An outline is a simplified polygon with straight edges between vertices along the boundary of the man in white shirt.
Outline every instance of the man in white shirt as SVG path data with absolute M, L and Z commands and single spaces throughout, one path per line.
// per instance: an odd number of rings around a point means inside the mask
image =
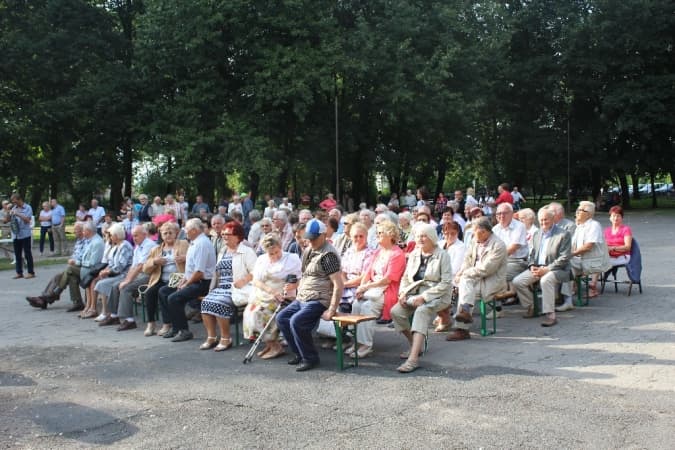
M 212 243 L 205 234 L 201 220 L 193 217 L 186 222 L 185 229 L 190 245 L 187 251 L 184 276 L 175 289 L 168 286 L 161 287 L 158 295 L 160 302 L 168 306 L 172 330 L 164 334 L 163 338 L 172 338 L 172 342 L 180 342 L 190 340 L 194 337 L 188 326 L 185 310 L 185 305 L 191 300 L 204 296 L 208 293 L 211 281 L 214 275 L 216 263 L 216 257 Z
M 134 250 L 132 264 L 124 280 L 120 282 L 118 288 L 120 292 L 119 301 L 117 308 L 117 315 L 120 319 L 121 323 L 116 331 L 122 331 L 137 328 L 133 314 L 133 296 L 141 285 L 147 284 L 150 276 L 142 271 L 143 266 L 147 259 L 152 248 L 157 247 L 156 243 L 147 237 L 147 232 L 144 226 L 138 225 L 132 229 L 132 236 L 136 246 Z
M 96 225 L 97 229 L 97 233 L 102 236 L 102 226 L 104 221 L 105 213 L 105 209 L 99 205 L 99 201 L 95 198 L 91 200 L 91 207 L 88 212 L 88 215 L 92 217 L 92 222 Z
M 527 267 L 528 249 L 526 227 L 520 222 L 513 219 L 513 206 L 509 203 L 501 203 L 497 208 L 496 216 L 498 224 L 493 227 L 494 234 L 502 240 L 506 246 L 508 256 L 507 263 L 506 280 L 509 284 L 509 289 L 512 293 L 511 282 L 516 276 L 524 271 Z M 505 305 L 515 304 L 518 300 L 510 299 L 510 301 L 504 301 Z

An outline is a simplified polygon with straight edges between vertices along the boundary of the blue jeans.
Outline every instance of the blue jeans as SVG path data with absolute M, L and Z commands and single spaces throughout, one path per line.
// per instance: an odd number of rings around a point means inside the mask
M 16 273 L 23 276 L 23 255 L 25 254 L 27 265 L 27 269 L 29 274 L 34 274 L 33 258 L 32 254 L 31 243 L 31 237 L 27 237 L 22 239 L 13 239 L 13 249 L 14 247 Z
M 319 301 L 311 301 L 301 302 L 296 300 L 279 312 L 276 319 L 277 325 L 287 341 L 290 349 L 297 355 L 301 357 L 303 361 L 311 363 L 319 363 L 319 356 L 313 342 L 312 332 L 317 325 L 321 316 L 326 309 Z

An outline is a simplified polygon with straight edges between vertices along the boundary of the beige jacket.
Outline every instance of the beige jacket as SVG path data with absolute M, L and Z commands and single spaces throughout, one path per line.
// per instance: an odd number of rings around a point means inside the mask
M 156 258 L 161 256 L 165 246 L 163 243 L 162 245 L 154 247 L 150 252 L 148 257 L 143 267 L 143 272 L 150 275 L 148 286 L 152 286 L 160 280 L 162 271 L 162 266 L 155 266 L 153 261 Z M 174 245 L 174 250 L 175 256 L 186 256 L 189 245 L 188 241 L 184 240 L 177 240 Z M 181 263 L 176 262 L 178 272 L 185 272 L 185 261 Z
M 480 290 L 484 296 L 491 297 L 498 293 L 507 289 L 506 275 L 507 271 L 507 251 L 506 246 L 502 240 L 492 233 L 486 243 L 485 251 L 478 262 L 478 252 L 480 247 L 475 238 L 471 240 L 469 247 L 466 252 L 464 261 L 462 267 L 462 276 L 479 281 L 481 285 Z

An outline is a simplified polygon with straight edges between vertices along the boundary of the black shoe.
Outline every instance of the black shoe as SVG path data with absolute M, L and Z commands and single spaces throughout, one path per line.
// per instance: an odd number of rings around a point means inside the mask
M 392 323 L 392 320 L 390 318 L 389 320 L 383 319 L 378 319 L 376 322 L 376 323 L 381 325 L 384 324 L 388 324 Z M 308 370 L 307 368 L 306 370 Z
M 289 360 L 288 359 L 288 364 L 291 365 L 298 365 L 302 360 L 302 359 L 299 355 L 295 355 L 294 357 Z
M 70 308 L 65 312 L 75 312 L 84 310 L 84 304 L 80 303 L 76 304 L 75 304 Z
M 47 302 L 46 302 L 40 297 L 26 297 L 27 300 L 31 306 L 35 308 L 46 309 L 47 307 Z
M 193 339 L 193 333 L 188 330 L 180 330 L 176 335 L 171 341 L 172 342 L 180 342 L 187 341 Z
M 172 329 L 162 335 L 163 338 L 174 338 L 178 333 L 178 331 Z
M 299 372 L 311 370 L 319 365 L 319 361 L 310 362 L 306 361 L 302 361 L 296 368 L 296 371 Z

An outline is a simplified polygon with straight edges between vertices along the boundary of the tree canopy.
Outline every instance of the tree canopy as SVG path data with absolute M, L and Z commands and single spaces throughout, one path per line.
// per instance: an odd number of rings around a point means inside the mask
M 0 0 L 0 151 L 1 191 L 19 190 L 34 202 L 48 194 L 68 193 L 76 200 L 109 192 L 113 204 L 151 178 L 157 195 L 183 189 L 190 195 L 201 193 L 210 201 L 237 189 L 274 193 L 322 193 L 336 189 L 359 200 L 374 200 L 376 175 L 384 176 L 393 191 L 424 185 L 433 190 L 463 188 L 475 182 L 480 189 L 508 181 L 536 193 L 566 193 L 568 157 L 573 190 L 596 193 L 606 184 L 626 184 L 645 176 L 675 175 L 673 132 L 675 123 L 674 18 L 671 2 L 663 0 L 502 2 L 379 0 L 283 0 L 277 1 L 211 0 Z

